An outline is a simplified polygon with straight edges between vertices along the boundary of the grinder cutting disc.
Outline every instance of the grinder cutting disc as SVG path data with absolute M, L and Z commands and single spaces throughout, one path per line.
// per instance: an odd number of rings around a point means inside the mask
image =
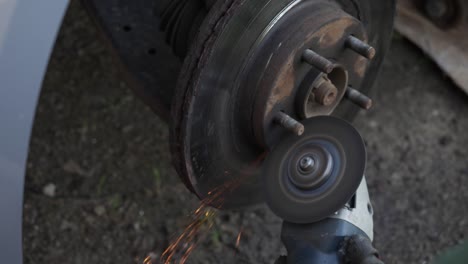
M 295 223 L 312 223 L 331 215 L 345 205 L 351 198 L 357 189 L 363 177 L 366 163 L 366 154 L 365 145 L 359 133 L 352 125 L 341 119 L 329 116 L 319 116 L 304 121 L 305 133 L 300 137 L 293 135 L 281 141 L 268 157 L 263 175 L 264 185 L 267 203 L 277 215 L 287 221 Z

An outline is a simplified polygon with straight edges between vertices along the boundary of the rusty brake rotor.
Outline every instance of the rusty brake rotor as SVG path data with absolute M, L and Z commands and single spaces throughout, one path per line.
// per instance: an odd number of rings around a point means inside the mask
M 269 151 L 292 133 L 304 133 L 301 121 L 318 115 L 336 115 L 350 119 L 359 107 L 368 108 L 372 101 L 361 92 L 368 90 L 374 80 L 390 39 L 394 2 L 377 3 L 371 0 L 362 1 L 282 0 L 229 0 L 216 2 L 203 23 L 196 39 L 185 59 L 173 106 L 173 130 L 171 143 L 176 168 L 189 188 L 202 199 L 209 197 L 213 189 L 233 181 L 240 181 L 236 188 L 226 190 L 221 207 L 232 208 L 262 201 L 263 195 L 259 179 L 265 165 L 264 160 L 269 155 Z

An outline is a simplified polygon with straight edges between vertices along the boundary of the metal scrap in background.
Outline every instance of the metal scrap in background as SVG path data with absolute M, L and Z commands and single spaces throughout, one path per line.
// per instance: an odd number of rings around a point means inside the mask
M 413 42 L 431 57 L 451 79 L 468 94 L 468 35 L 466 35 L 468 22 L 468 1 L 446 0 L 399 0 L 397 6 L 396 30 Z

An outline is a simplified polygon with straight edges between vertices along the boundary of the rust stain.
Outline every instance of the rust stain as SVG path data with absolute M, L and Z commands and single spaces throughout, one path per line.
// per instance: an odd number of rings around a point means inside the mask
M 347 18 L 342 18 L 326 25 L 318 30 L 318 31 L 314 33 L 314 36 L 320 36 L 318 42 L 319 47 L 322 49 L 334 46 L 338 44 L 344 38 L 346 34 L 346 30 L 354 24 L 354 20 Z
M 274 87 L 272 88 L 272 92 L 268 99 L 266 106 L 266 110 L 265 114 L 268 115 L 272 111 L 274 106 L 279 102 L 287 98 L 291 95 L 294 90 L 295 86 L 295 77 L 293 64 L 294 58 L 294 52 L 288 58 L 288 59 L 279 72 Z
M 354 72 L 360 77 L 358 78 L 363 78 L 366 72 L 368 64 L 368 60 L 365 58 L 361 56 L 357 56 L 359 57 L 355 60 L 355 62 L 353 66 Z

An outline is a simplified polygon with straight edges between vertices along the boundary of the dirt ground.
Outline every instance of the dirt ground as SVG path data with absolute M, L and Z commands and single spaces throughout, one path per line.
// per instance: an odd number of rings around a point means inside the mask
M 28 165 L 24 220 L 25 263 L 101 263 L 141 263 L 148 253 L 158 257 L 172 238 L 181 232 L 190 219 L 189 215 L 198 205 L 197 199 L 186 190 L 171 167 L 167 126 L 134 96 L 122 79 L 121 74 L 88 19 L 79 6 L 74 5 L 60 34 L 45 81 L 34 128 Z M 419 50 L 403 38 L 396 35 L 377 84 L 376 106 L 369 112 L 360 114 L 355 123 L 366 141 L 369 153 L 367 175 L 375 212 L 375 243 L 386 263 L 428 263 L 434 255 L 447 247 L 461 243 L 468 235 L 468 98 Z M 240 212 L 218 212 L 212 229 L 202 235 L 201 242 L 187 263 L 271 263 L 283 250 L 279 241 L 280 221 L 262 205 Z M 235 239 L 242 228 L 242 234 L 238 248 Z

